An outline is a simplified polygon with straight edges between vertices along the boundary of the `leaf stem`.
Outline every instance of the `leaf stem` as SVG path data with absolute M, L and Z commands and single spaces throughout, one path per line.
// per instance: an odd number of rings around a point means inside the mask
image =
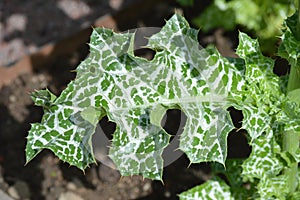
M 298 12 L 297 10 L 298 14 L 297 26 L 296 30 L 297 34 L 296 35 L 296 39 L 300 40 L 300 0 L 298 0 Z
M 292 130 L 284 133 L 283 138 L 283 149 L 293 155 L 297 152 L 296 151 L 299 147 L 299 136 L 298 132 Z M 289 193 L 292 194 L 295 192 L 298 184 L 298 163 L 296 162 L 290 164 L 289 168 L 287 168 L 284 172 L 284 173 L 287 178 L 287 182 L 289 190 Z
M 300 62 L 299 64 L 296 60 L 297 63 L 296 64 L 292 64 L 291 67 L 290 71 L 288 84 L 287 88 L 288 92 L 292 91 L 296 89 L 300 88 Z
M 284 150 L 294 155 L 299 147 L 299 133 L 293 130 L 292 130 L 285 132 L 283 135 L 283 150 Z M 293 194 L 296 190 L 298 183 L 298 164 L 299 163 L 295 162 L 291 164 L 290 165 L 284 172 L 287 178 L 287 182 L 290 195 L 291 194 Z M 288 84 L 287 88 L 288 92 L 290 92 L 296 89 L 300 88 L 300 63 L 296 59 L 295 63 L 291 63 L 291 69 L 290 71 Z M 297 30 L 297 39 L 299 39 L 300 37 L 300 0 L 298 0 L 298 9 Z

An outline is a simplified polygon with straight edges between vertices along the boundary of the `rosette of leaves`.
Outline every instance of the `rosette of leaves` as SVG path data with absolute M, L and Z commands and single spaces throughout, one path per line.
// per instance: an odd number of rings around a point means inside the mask
M 282 145 L 280 141 L 281 131 L 299 130 L 299 107 L 294 98 L 289 98 L 284 90 L 286 81 L 273 74 L 274 61 L 262 55 L 257 41 L 252 39 L 242 32 L 239 37 L 240 43 L 237 52 L 240 58 L 225 59 L 214 49 L 200 49 L 197 40 L 197 30 L 191 28 L 182 16 L 175 14 L 159 32 L 150 37 L 147 47 L 157 52 L 152 60 L 136 57 L 133 52 L 134 33 L 115 33 L 110 29 L 96 28 L 91 36 L 89 57 L 76 68 L 77 76 L 58 97 L 47 90 L 36 91 L 32 95 L 35 104 L 44 107 L 45 112 L 41 123 L 33 123 L 27 139 L 26 154 L 27 163 L 43 149 L 50 149 L 62 160 L 83 170 L 90 164 L 95 162 L 92 149 L 91 138 L 100 119 L 105 115 L 116 124 L 109 155 L 123 176 L 138 174 L 146 178 L 161 180 L 163 169 L 162 151 L 169 144 L 170 136 L 161 126 L 161 121 L 167 110 L 175 108 L 182 110 L 188 118 L 180 138 L 180 149 L 185 152 L 192 163 L 213 161 L 225 165 L 235 167 L 235 164 L 226 164 L 228 133 L 234 128 L 227 109 L 232 106 L 243 111 L 243 128 L 249 132 L 249 142 L 252 146 L 252 152 L 249 158 L 240 166 L 242 179 L 229 185 L 217 178 L 180 195 L 181 199 L 190 199 L 201 198 L 224 199 L 223 193 L 229 198 L 240 196 L 249 196 L 249 190 L 243 189 L 243 181 L 250 181 L 254 195 L 262 198 L 283 197 L 289 192 L 285 189 L 287 181 L 280 173 L 291 163 L 298 162 L 299 152 L 293 154 L 282 151 Z M 294 122 L 286 125 L 286 121 Z
M 299 160 L 300 107 L 299 76 L 299 59 L 300 41 L 295 38 L 298 12 L 291 17 L 287 19 L 287 24 L 282 37 L 282 43 L 279 49 L 279 55 L 287 59 L 292 66 L 297 72 L 298 76 L 291 73 L 289 83 L 293 82 L 297 84 L 288 84 L 285 77 L 280 78 L 273 73 L 274 61 L 269 58 L 264 57 L 261 52 L 257 41 L 251 39 L 241 32 L 239 36 L 239 45 L 236 52 L 244 61 L 244 78 L 246 87 L 243 93 L 243 101 L 237 102 L 236 108 L 242 110 L 244 118 L 242 128 L 247 130 L 252 151 L 249 157 L 245 160 L 228 160 L 226 163 L 226 169 L 217 165 L 212 170 L 217 174 L 224 174 L 230 187 L 222 180 L 218 179 L 207 182 L 190 190 L 180 194 L 180 199 L 245 199 L 249 198 L 258 199 L 295 199 L 299 198 L 299 176 L 297 172 Z M 290 134 L 294 136 L 286 141 L 285 137 Z M 223 193 L 231 196 L 223 197 Z M 292 150 L 289 146 L 293 146 Z

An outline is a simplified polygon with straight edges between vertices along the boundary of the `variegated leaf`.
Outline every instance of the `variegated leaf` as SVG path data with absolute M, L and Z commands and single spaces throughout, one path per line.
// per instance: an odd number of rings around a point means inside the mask
M 162 153 L 169 141 L 170 136 L 161 128 L 160 121 L 168 108 L 179 108 L 186 114 L 187 120 L 185 128 L 180 139 L 180 147 L 188 156 L 192 162 L 216 161 L 224 164 L 227 154 L 227 136 L 233 126 L 227 110 L 233 100 L 242 97 L 241 91 L 244 86 L 242 71 L 236 69 L 234 62 L 224 58 L 214 50 L 209 51 L 199 48 L 197 40 L 197 31 L 191 28 L 182 16 L 176 14 L 168 21 L 161 31 L 150 37 L 148 47 L 156 51 L 155 57 L 150 61 L 133 55 L 133 34 L 119 34 L 107 29 L 95 29 L 92 34 L 90 44 L 90 56 L 78 66 L 76 79 L 69 84 L 59 97 L 54 99 L 47 93 L 45 98 L 41 92 L 37 96 L 41 99 L 47 99 L 47 104 L 42 122 L 33 125 L 29 133 L 27 147 L 27 161 L 31 160 L 42 148 L 49 148 L 62 160 L 83 169 L 94 160 L 92 152 L 91 137 L 99 119 L 106 114 L 109 119 L 117 124 L 109 154 L 122 175 L 140 174 L 150 179 L 161 179 L 163 166 Z M 35 100 L 38 105 L 42 105 L 43 102 Z
M 269 133 L 267 136 L 263 135 L 258 138 L 253 142 L 252 147 L 252 152 L 248 159 L 243 163 L 243 176 L 251 180 L 255 178 L 260 178 L 264 176 L 274 176 L 280 173 L 280 172 L 283 168 L 283 165 L 277 157 L 277 155 L 280 151 L 280 147 L 276 142 L 274 138 L 272 138 L 272 133 Z
M 224 182 L 220 180 L 210 180 L 205 183 L 199 186 L 197 186 L 184 192 L 179 195 L 180 200 L 217 200 L 215 199 L 222 200 L 231 200 L 235 199 L 231 195 L 229 186 Z

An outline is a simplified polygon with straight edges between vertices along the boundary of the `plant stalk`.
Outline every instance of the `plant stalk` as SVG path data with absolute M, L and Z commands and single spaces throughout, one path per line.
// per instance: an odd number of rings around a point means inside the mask
M 296 151 L 299 147 L 299 136 L 298 132 L 292 130 L 284 133 L 283 138 L 283 149 L 293 155 L 297 152 Z M 296 191 L 298 184 L 298 164 L 297 162 L 293 162 L 284 172 L 284 174 L 285 174 L 287 178 L 287 182 L 290 195 L 291 194 L 292 194 Z
M 283 136 L 283 150 L 284 150 L 294 155 L 299 147 L 299 133 L 293 130 L 292 130 L 285 132 Z M 290 165 L 284 172 L 284 173 L 287 177 L 287 181 L 289 192 L 289 194 L 293 194 L 296 190 L 299 183 L 298 182 L 298 163 L 296 162 Z M 297 59 L 296 63 L 292 63 L 290 71 L 288 84 L 287 88 L 288 92 L 290 92 L 296 89 L 300 88 L 300 64 Z M 297 31 L 297 39 L 299 39 L 300 37 L 300 0 L 298 0 L 298 10 Z
M 298 0 L 298 12 L 297 10 L 298 14 L 297 26 L 296 30 L 297 34 L 296 35 L 296 39 L 300 40 L 300 0 Z
M 292 63 L 290 70 L 290 71 L 288 84 L 287 89 L 288 92 L 292 91 L 296 89 L 300 88 L 300 63 L 297 62 L 297 63 L 293 65 Z
M 293 130 L 292 130 L 285 132 L 283 135 L 283 150 L 288 152 L 294 156 L 296 152 L 299 147 L 299 133 Z M 297 188 L 298 182 L 298 163 L 296 162 L 290 165 L 284 172 L 284 173 L 287 177 L 289 192 L 291 194 L 295 192 Z M 288 92 L 293 90 L 296 89 L 300 88 L 300 66 L 294 65 L 292 65 L 291 68 L 289 77 L 288 88 Z

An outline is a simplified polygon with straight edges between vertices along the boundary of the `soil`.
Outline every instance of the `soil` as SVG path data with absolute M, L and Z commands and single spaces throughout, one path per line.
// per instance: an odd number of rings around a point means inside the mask
M 82 199 L 86 200 L 103 199 L 107 200 L 128 199 L 178 199 L 177 194 L 203 182 L 210 178 L 210 169 L 208 163 L 196 164 L 189 166 L 189 161 L 184 155 L 164 169 L 163 182 L 144 179 L 140 176 L 126 177 L 120 177 L 119 172 L 99 163 L 90 167 L 84 173 L 78 169 L 60 161 L 52 152 L 45 150 L 25 166 L 25 155 L 26 137 L 30 128 L 30 123 L 39 122 L 43 113 L 42 108 L 34 106 L 28 93 L 39 89 L 48 88 L 57 95 L 65 88 L 67 83 L 75 77 L 75 73 L 71 71 L 88 55 L 88 47 L 85 42 L 76 50 L 60 56 L 55 60 L 41 68 L 34 68 L 30 72 L 19 75 L 8 84 L 2 87 L 0 91 L 0 198 L 26 199 L 65 200 Z M 8 68 L 23 57 L 38 51 L 43 45 L 59 41 L 91 25 L 93 21 L 107 13 L 115 13 L 138 0 L 132 1 L 112 0 L 108 1 L 82 0 L 51 0 L 47 1 L 39 0 L 32 1 L 12 0 L 1 0 L 0 5 L 0 66 Z M 164 22 L 173 12 L 175 8 L 181 9 L 187 18 L 191 19 L 201 11 L 209 3 L 205 1 L 197 2 L 199 6 L 183 8 L 171 1 L 160 2 L 155 5 L 155 14 L 145 14 L 144 17 L 133 22 L 124 23 L 118 27 L 120 31 L 141 26 L 161 26 Z M 224 33 L 219 29 L 209 34 L 199 33 L 201 45 L 209 43 L 215 43 L 223 55 L 235 56 L 232 49 L 236 46 L 236 32 Z M 247 157 L 250 151 L 242 132 L 231 132 L 228 138 L 229 157 Z M 171 112 L 165 127 L 171 134 L 173 130 L 178 129 L 176 119 L 180 112 L 175 110 Z M 238 111 L 232 110 L 231 112 L 237 120 L 241 117 Z

